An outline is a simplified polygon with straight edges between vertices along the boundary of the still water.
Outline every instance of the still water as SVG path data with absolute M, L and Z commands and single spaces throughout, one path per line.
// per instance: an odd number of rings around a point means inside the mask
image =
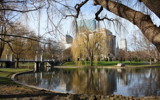
M 160 96 L 160 68 L 129 68 L 127 69 L 71 69 L 52 69 L 54 70 L 50 72 L 30 73 L 26 74 L 17 76 L 16 80 L 22 83 L 48 89 L 55 91 L 67 93 L 89 94 L 100 94 L 104 95 L 117 94 L 125 96 L 133 96 L 137 97 L 148 96 Z

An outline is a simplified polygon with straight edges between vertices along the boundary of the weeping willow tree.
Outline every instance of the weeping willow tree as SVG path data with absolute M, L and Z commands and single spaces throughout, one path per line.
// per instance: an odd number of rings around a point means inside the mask
M 90 66 L 93 66 L 93 61 L 97 61 L 101 56 L 106 55 L 107 49 L 106 50 L 107 45 L 106 40 L 107 39 L 104 35 L 103 33 L 95 32 L 90 32 L 90 31 L 86 29 L 84 30 L 83 31 L 83 32 L 78 34 L 74 40 L 72 46 L 71 50 L 72 52 L 73 59 L 77 64 L 81 64 L 82 63 L 81 61 L 85 60 L 86 62 L 87 58 L 90 62 Z

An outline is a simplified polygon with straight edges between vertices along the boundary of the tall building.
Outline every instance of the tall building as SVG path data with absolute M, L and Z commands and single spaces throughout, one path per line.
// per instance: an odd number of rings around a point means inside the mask
M 114 56 L 115 56 L 116 52 L 116 36 L 112 34 L 113 33 L 108 30 L 104 28 L 100 28 L 102 29 L 98 29 L 97 32 L 102 33 L 106 39 L 105 43 L 106 41 L 106 49 L 108 49 L 107 55 L 108 54 Z
M 70 48 L 72 43 L 73 39 L 70 35 L 66 35 L 62 37 L 62 39 L 61 44 L 64 45 L 64 49 Z
M 77 21 L 78 27 L 78 32 L 81 32 L 85 30 L 85 29 L 91 31 L 91 32 L 95 31 L 96 27 L 96 20 L 92 19 L 87 19 L 89 20 L 81 20 Z
M 78 34 L 83 34 L 84 32 L 84 30 L 90 31 L 91 32 L 90 37 L 92 36 L 94 32 L 99 32 L 97 33 L 104 34 L 102 35 L 106 38 L 103 44 L 102 44 L 104 48 L 103 49 L 104 53 L 100 56 L 103 58 L 107 58 L 108 56 L 113 57 L 115 56 L 116 52 L 116 36 L 113 35 L 112 32 L 111 32 L 108 30 L 104 28 L 99 28 L 95 27 L 99 25 L 96 25 L 99 23 L 95 21 L 97 20 L 91 19 L 88 20 L 81 20 L 77 21 L 78 30 Z
M 71 44 L 73 41 L 73 39 L 70 35 L 66 35 L 65 39 L 66 41 L 66 43 Z
M 126 39 L 122 38 L 120 41 L 120 49 L 125 50 L 126 52 L 127 48 L 127 43 Z

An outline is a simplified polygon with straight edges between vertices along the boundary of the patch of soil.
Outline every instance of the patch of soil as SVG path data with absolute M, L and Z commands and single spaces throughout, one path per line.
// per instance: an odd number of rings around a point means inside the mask
M 20 85 L 0 85 L 0 100 L 2 99 L 9 100 L 160 100 L 160 97 L 143 97 L 139 98 L 131 97 L 126 97 L 119 95 L 112 95 L 108 96 L 98 95 L 94 95 L 78 94 L 71 94 L 59 93 L 42 90 L 39 90 L 24 86 Z

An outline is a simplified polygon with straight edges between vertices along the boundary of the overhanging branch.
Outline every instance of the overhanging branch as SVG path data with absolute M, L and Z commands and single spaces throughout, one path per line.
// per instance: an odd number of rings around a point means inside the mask
M 96 0 L 98 5 L 103 6 L 107 10 L 129 21 L 134 24 L 138 27 L 139 27 L 139 28 L 147 39 L 155 45 L 159 51 L 160 53 L 160 27 L 155 26 L 152 21 L 150 17 L 149 16 L 137 11 L 135 11 L 135 10 L 124 5 L 117 2 L 112 1 L 108 1 L 108 2 L 105 0 Z
M 90 0 L 86 0 L 82 1 L 80 4 L 76 4 L 74 7 L 76 11 L 76 15 L 66 15 L 66 17 L 73 17 L 78 18 L 80 11 L 82 6 L 88 2 Z
M 48 44 L 48 43 L 41 41 L 37 39 L 32 38 L 24 36 L 17 35 L 9 34 L 0 34 L 0 36 L 4 36 L 13 37 L 17 37 L 27 39 L 39 42 L 44 44 Z M 4 41 L 7 42 L 12 42 L 10 41 Z M 1 37 L 0 39 L 2 40 Z
M 96 20 L 99 21 L 105 20 L 105 19 L 109 21 L 116 21 L 113 19 L 109 18 L 106 16 L 105 16 L 102 18 L 99 17 L 99 14 L 103 11 L 103 7 L 101 6 L 99 10 L 96 12 L 95 17 Z
M 33 11 L 35 11 L 42 8 L 44 6 L 41 6 L 34 9 L 24 10 L 15 9 L 7 8 L 0 8 L 0 10 L 7 11 L 12 11 L 16 12 L 25 13 Z
M 7 43 L 13 53 L 14 53 L 14 51 L 10 43 L 12 41 L 3 40 L 5 39 L 0 38 L 0 40 L 4 42 L 5 43 Z

